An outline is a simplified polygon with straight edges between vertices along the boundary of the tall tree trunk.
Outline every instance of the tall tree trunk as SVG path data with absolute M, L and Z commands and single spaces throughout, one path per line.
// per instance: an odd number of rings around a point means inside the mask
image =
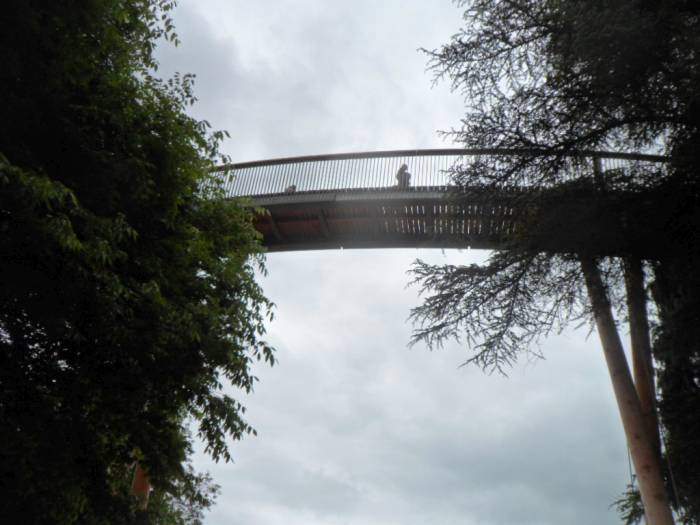
M 632 349 L 633 376 L 642 411 L 655 452 L 660 456 L 661 452 L 660 443 L 659 424 L 656 403 L 656 393 L 649 327 L 646 305 L 646 295 L 644 289 L 644 276 L 641 261 L 636 258 L 625 258 L 625 280 Z
M 639 485 L 648 525 L 673 525 L 673 520 L 665 488 L 659 459 L 654 450 L 642 412 L 640 402 L 634 386 L 619 334 L 616 327 L 609 302 L 596 260 L 582 256 L 580 261 L 612 384 Z

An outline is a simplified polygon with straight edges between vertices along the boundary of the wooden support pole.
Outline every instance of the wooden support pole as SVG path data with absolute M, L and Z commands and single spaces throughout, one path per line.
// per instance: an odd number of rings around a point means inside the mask
M 632 351 L 633 376 L 642 411 L 654 449 L 659 456 L 661 455 L 659 424 L 657 410 L 653 360 L 652 356 L 649 326 L 646 305 L 646 295 L 644 289 L 644 277 L 641 260 L 634 258 L 626 258 L 624 264 L 624 271 Z
M 638 481 L 642 500 L 648 525 L 673 525 L 673 519 L 664 484 L 659 456 L 655 453 L 642 411 L 639 399 L 630 372 L 618 331 L 614 321 L 610 304 L 596 260 L 581 256 L 580 261 L 588 293 L 617 403 Z

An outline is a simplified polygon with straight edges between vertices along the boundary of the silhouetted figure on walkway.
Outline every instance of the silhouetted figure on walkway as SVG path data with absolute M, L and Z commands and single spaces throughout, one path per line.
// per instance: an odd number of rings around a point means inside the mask
M 285 189 L 285 193 L 288 194 L 292 194 L 296 192 L 296 185 L 292 184 Z
M 402 164 L 397 173 L 396 178 L 398 182 L 398 189 L 407 189 L 410 185 L 410 179 L 411 175 L 408 171 L 407 164 Z

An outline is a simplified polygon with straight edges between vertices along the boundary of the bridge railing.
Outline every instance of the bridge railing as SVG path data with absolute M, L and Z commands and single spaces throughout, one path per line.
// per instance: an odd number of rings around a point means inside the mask
M 450 171 L 454 165 L 468 166 L 488 160 L 492 162 L 514 156 L 537 155 L 537 152 L 491 149 L 474 150 L 454 149 L 439 149 L 435 150 L 401 150 L 294 157 L 230 164 L 216 169 L 223 179 L 223 187 L 227 196 L 261 196 L 290 193 L 327 192 L 344 192 L 364 190 L 383 191 L 401 190 L 396 175 L 404 163 L 410 175 L 410 187 L 412 191 L 445 190 L 454 185 Z M 639 168 L 640 165 L 657 167 L 668 159 L 659 156 L 616 153 L 591 152 L 569 156 L 561 167 L 567 177 L 574 178 L 584 174 L 592 176 L 597 166 L 600 171 L 609 173 Z

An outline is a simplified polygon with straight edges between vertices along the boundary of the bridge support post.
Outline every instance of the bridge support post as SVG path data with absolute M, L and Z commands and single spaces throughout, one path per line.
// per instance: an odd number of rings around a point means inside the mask
M 637 392 L 634 385 L 621 341 L 616 327 L 611 308 L 596 261 L 583 256 L 580 261 L 588 293 L 617 403 L 638 481 L 646 518 L 648 525 L 673 525 L 673 519 L 663 479 L 659 456 L 655 452 Z
M 638 394 L 643 415 L 646 421 L 653 447 L 659 458 L 661 454 L 659 424 L 656 403 L 656 395 L 653 362 L 644 288 L 644 276 L 641 261 L 635 258 L 626 258 L 625 263 L 625 280 L 632 351 L 632 358 L 634 382 Z

